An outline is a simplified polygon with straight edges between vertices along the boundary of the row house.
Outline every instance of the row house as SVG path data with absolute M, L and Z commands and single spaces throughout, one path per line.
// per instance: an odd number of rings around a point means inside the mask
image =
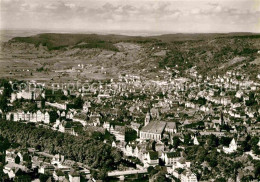
M 13 112 L 8 113 L 6 117 L 8 121 L 9 120 L 16 121 L 20 121 L 37 122 L 44 122 L 45 124 L 49 124 L 51 120 L 51 118 L 49 112 L 42 112 L 39 110 L 35 113 L 21 111 Z
M 16 93 L 12 93 L 11 95 L 11 99 L 10 101 L 11 103 L 18 99 L 34 100 L 39 96 L 42 94 L 38 92 L 28 91 L 23 90 L 21 91 L 20 91 Z

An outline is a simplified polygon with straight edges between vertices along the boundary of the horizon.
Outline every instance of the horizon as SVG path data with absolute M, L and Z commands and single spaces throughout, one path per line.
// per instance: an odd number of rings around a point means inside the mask
M 159 35 L 157 36 L 163 35 L 167 35 L 186 34 L 260 34 L 260 32 L 251 32 L 247 31 L 241 32 L 242 31 L 232 32 L 185 32 L 157 31 L 137 30 L 113 30 L 105 31 L 99 30 L 95 31 L 87 30 L 84 31 L 80 30 L 66 30 L 38 29 L 1 29 L 0 27 L 0 32 L 15 31 L 20 31 L 36 33 L 35 35 L 40 34 L 50 33 L 51 34 L 87 34 L 106 35 L 116 35 L 135 36 L 154 36 Z

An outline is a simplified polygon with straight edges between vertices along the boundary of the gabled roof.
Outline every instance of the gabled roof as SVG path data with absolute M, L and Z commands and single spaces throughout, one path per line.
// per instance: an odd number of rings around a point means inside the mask
M 151 160 L 157 160 L 158 158 L 158 152 L 150 151 L 148 152 Z
M 146 132 L 157 134 L 161 134 L 163 131 L 166 125 L 166 123 L 164 122 L 158 121 L 154 121 L 152 122 L 151 122 L 145 126 L 143 127 L 141 131 Z
M 166 157 L 171 158 L 180 157 L 181 156 L 179 152 L 170 152 L 165 154 L 168 156 Z
M 65 175 L 61 170 L 57 170 L 56 173 L 57 176 L 65 176 Z

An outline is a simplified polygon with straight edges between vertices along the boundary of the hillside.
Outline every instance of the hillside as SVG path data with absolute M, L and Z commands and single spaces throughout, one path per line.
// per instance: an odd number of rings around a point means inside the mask
M 114 35 L 80 34 L 68 34 L 47 33 L 26 37 L 16 37 L 7 42 L 2 44 L 1 63 L 2 67 L 0 70 L 2 77 L 9 77 L 23 79 L 47 80 L 51 79 L 56 80 L 60 80 L 63 75 L 57 72 L 61 70 L 70 70 L 80 65 L 84 65 L 84 69 L 79 72 L 73 72 L 67 73 L 66 81 L 73 79 L 104 79 L 117 77 L 118 74 L 129 73 L 141 75 L 148 77 L 154 77 L 159 75 L 159 70 L 163 70 L 166 66 L 178 70 L 183 74 L 186 69 L 196 66 L 199 73 L 203 75 L 221 74 L 229 70 L 238 70 L 251 76 L 251 78 L 255 78 L 259 71 L 260 66 L 258 50 L 260 50 L 260 34 L 244 33 L 214 34 L 171 34 L 147 37 L 136 36 Z

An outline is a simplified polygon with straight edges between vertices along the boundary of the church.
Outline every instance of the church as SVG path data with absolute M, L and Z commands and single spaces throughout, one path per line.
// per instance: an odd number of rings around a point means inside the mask
M 151 118 L 149 113 L 147 113 L 145 120 L 145 126 L 141 129 L 140 134 L 140 139 L 143 140 L 151 140 L 160 141 L 162 137 L 162 135 L 166 125 L 166 122 L 156 121 L 154 121 L 150 122 Z

